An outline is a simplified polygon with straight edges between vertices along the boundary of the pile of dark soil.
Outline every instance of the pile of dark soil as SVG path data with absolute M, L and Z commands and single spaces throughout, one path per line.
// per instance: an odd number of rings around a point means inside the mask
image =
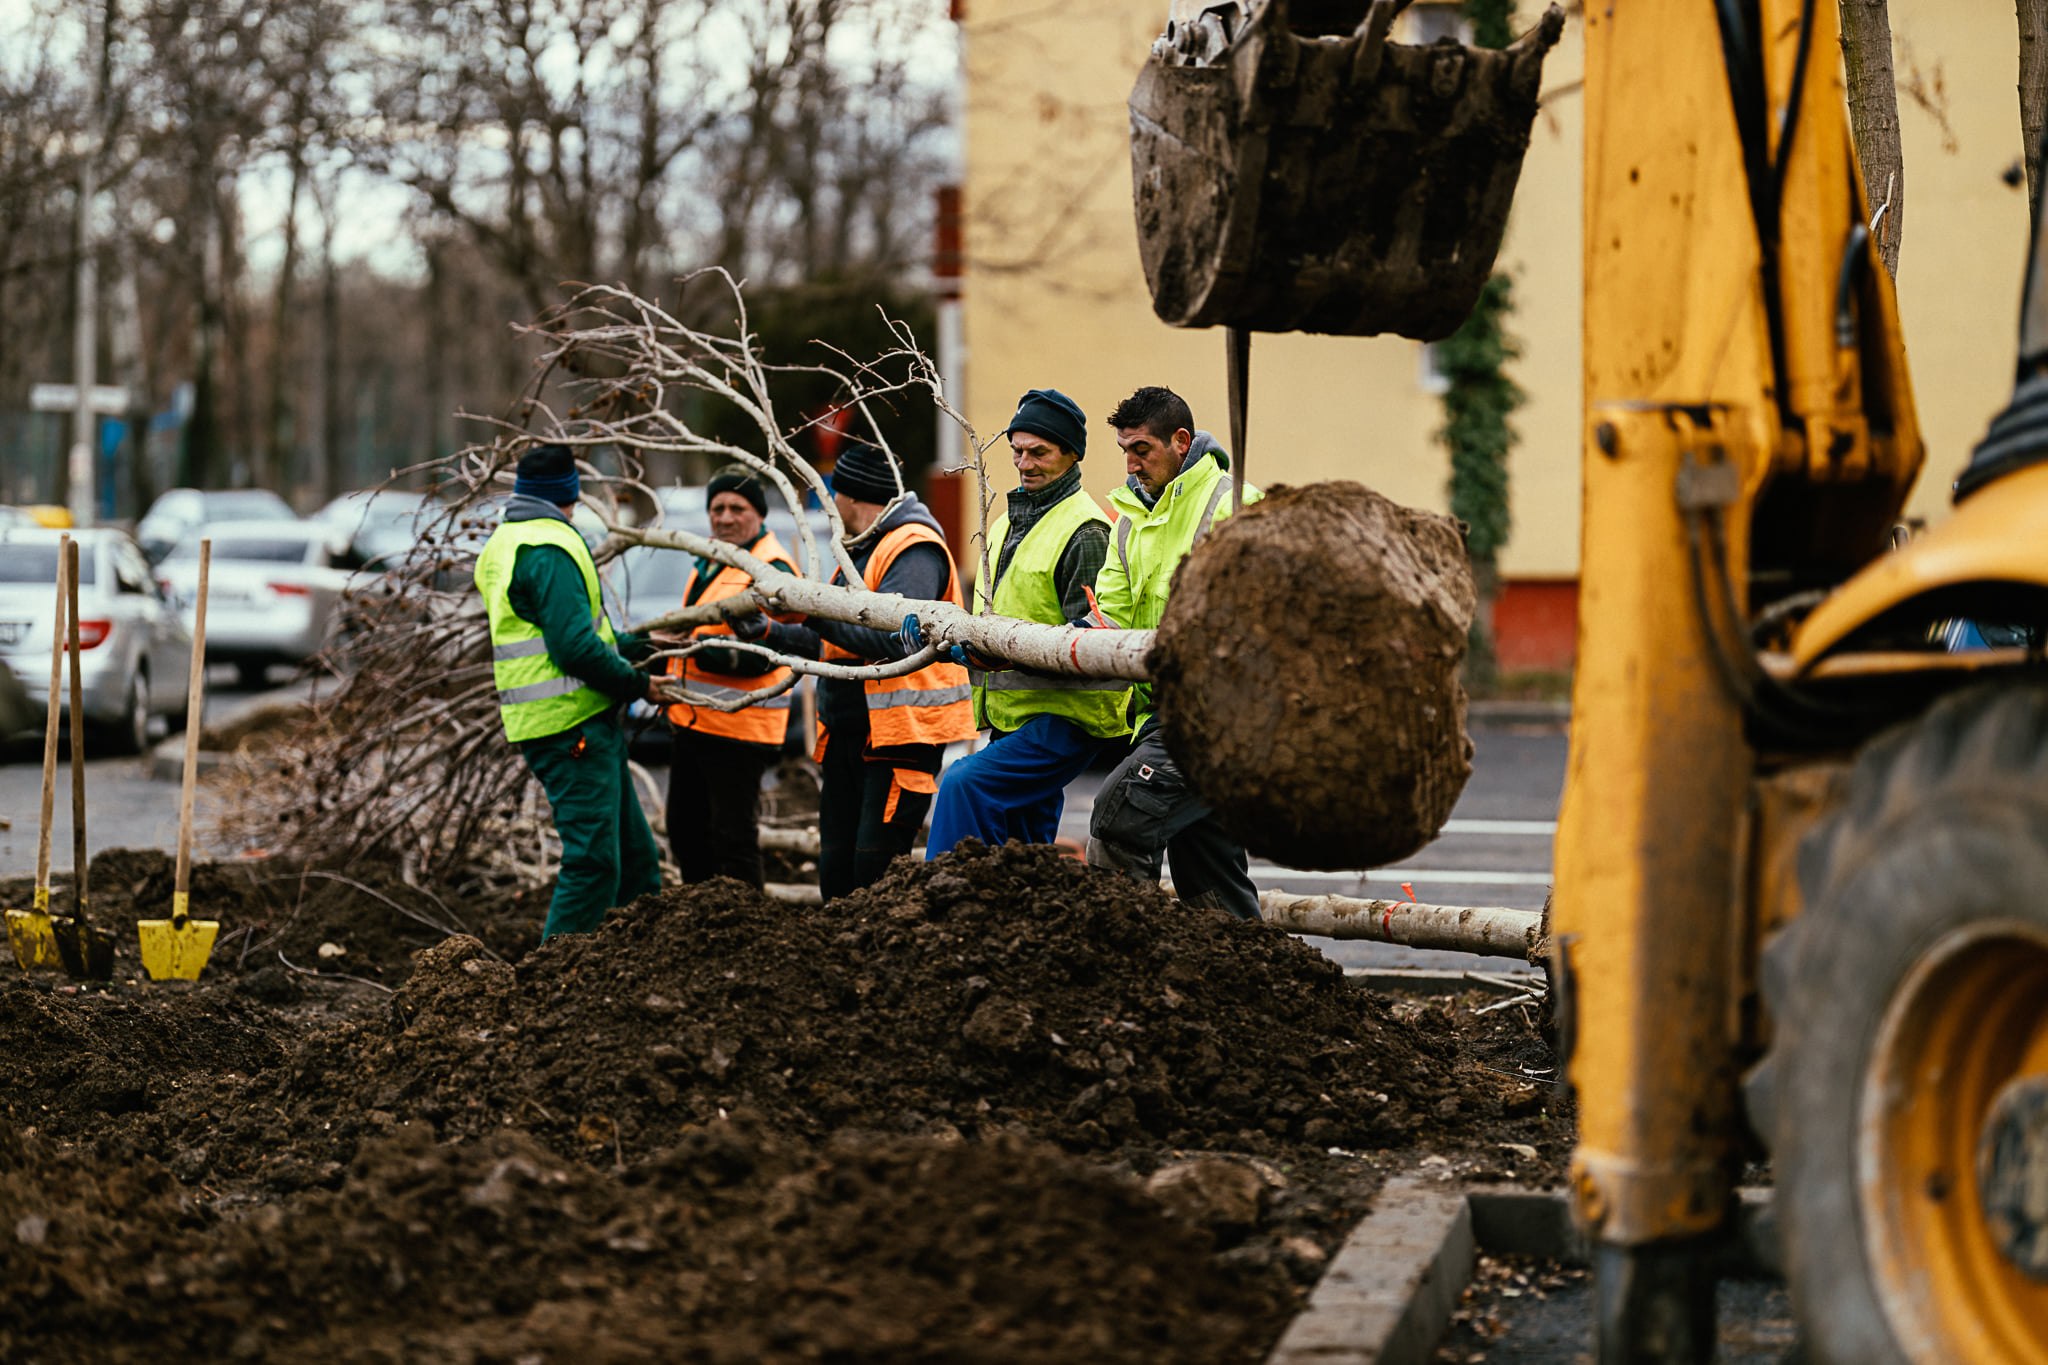
M 218 1357 L 286 1361 L 849 1361 L 941 1360 L 1194 1362 L 1255 1360 L 1295 1305 L 1289 1285 L 1216 1262 L 1210 1235 L 1171 1218 L 1135 1184 L 1019 1140 L 945 1145 L 916 1140 L 794 1148 L 728 1123 L 679 1131 L 674 1144 L 615 1176 L 600 1175 L 511 1132 L 460 1146 L 438 1145 L 417 1125 L 363 1148 L 340 1188 L 225 1218 L 200 1205 L 144 1153 L 110 1150 L 97 1160 L 56 1155 L 0 1133 L 0 1259 L 0 1358 L 129 1361 Z
M 1198 911 L 1043 848 L 968 846 L 933 864 L 901 862 L 881 884 L 824 910 L 778 904 L 728 880 L 642 899 L 590 936 L 554 941 L 508 965 L 464 935 L 423 950 L 395 995 L 267 969 L 81 991 L 56 977 L 0 988 L 0 1077 L 13 1108 L 0 1133 L 0 1236 L 0 1358 L 115 1360 L 209 1355 L 286 1360 L 1258 1360 L 1392 1167 L 1441 1154 L 1470 1179 L 1553 1177 L 1571 1133 L 1548 1088 L 1500 1071 L 1542 1055 L 1511 1014 L 1476 1020 L 1454 1001 L 1395 1001 L 1350 987 L 1330 962 L 1287 934 Z M 146 885 L 122 913 L 154 908 Z
M 1401 506 L 1356 482 L 1338 481 L 1279 488 L 1224 522 L 1179 566 L 1151 658 L 1166 745 L 1229 832 L 1252 851 L 1292 867 L 1350 869 L 1380 866 L 1413 855 L 1439 832 L 1470 775 L 1472 746 L 1465 730 L 1466 699 L 1459 674 L 1477 598 L 1460 522 L 1440 514 Z
M 1289 934 L 1199 911 L 1043 848 L 969 846 L 934 864 L 901 863 L 882 883 L 829 909 L 788 907 L 726 880 L 651 897 L 612 915 L 600 934 L 553 940 L 513 967 L 487 958 L 474 940 L 458 937 L 426 952 L 384 1019 L 315 1031 L 295 1051 L 290 1065 L 230 1086 L 188 1088 L 153 1118 L 167 1150 L 206 1148 L 218 1178 L 288 1189 L 325 1178 L 352 1159 L 358 1143 L 397 1122 L 428 1121 L 444 1136 L 478 1137 L 518 1125 L 566 1156 L 625 1159 L 670 1143 L 678 1130 L 746 1109 L 777 1133 L 815 1142 L 840 1129 L 981 1139 L 1005 1132 L 1047 1139 L 1075 1152 L 1221 1147 L 1254 1154 L 1512 1141 L 1561 1148 L 1544 1092 L 1471 1063 L 1445 1007 L 1404 1006 L 1349 986 L 1336 966 Z

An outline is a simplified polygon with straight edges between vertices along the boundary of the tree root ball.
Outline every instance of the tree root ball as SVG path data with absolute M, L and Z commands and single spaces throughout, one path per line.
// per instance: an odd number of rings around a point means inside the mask
M 1472 746 L 1465 729 L 1466 700 L 1459 672 L 1477 599 L 1460 523 L 1447 516 L 1403 507 L 1353 481 L 1276 489 L 1217 526 L 1178 569 L 1150 662 L 1166 745 L 1194 788 L 1211 804 L 1226 831 L 1255 854 L 1300 869 L 1357 869 L 1410 857 L 1438 833 L 1470 775 Z

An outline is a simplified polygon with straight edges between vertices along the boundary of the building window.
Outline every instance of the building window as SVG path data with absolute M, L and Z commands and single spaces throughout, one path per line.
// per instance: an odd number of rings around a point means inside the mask
M 1440 395 L 1448 391 L 1450 385 L 1448 377 L 1438 368 L 1436 345 L 1432 343 L 1421 343 L 1417 352 L 1417 385 L 1422 393 Z

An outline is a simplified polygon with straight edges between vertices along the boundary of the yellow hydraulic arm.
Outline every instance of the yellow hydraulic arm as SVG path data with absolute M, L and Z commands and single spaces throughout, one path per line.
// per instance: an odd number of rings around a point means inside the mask
M 1729 1217 L 1739 1151 L 1734 997 L 1748 931 L 1738 872 L 1748 791 L 1778 703 L 1748 647 L 1747 619 L 1779 596 L 1838 583 L 1879 554 L 1922 460 L 1891 283 L 1869 249 L 1867 213 L 1845 117 L 1833 0 L 1612 0 L 1587 7 L 1582 598 L 1571 754 L 1556 850 L 1555 939 L 1581 1136 L 1571 1170 L 1577 1211 L 1601 1248 L 1601 1361 L 1708 1360 L 1712 1349 L 1712 1286 L 1703 1251 Z

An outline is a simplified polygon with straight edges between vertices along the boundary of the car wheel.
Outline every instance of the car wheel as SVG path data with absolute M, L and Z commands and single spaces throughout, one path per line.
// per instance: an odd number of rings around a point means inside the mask
M 238 685 L 242 691 L 264 691 L 268 685 L 268 664 L 264 662 L 242 662 L 237 664 Z
M 109 738 L 115 751 L 124 755 L 140 754 L 147 748 L 150 711 L 150 693 L 147 672 L 138 669 L 130 684 L 123 714 L 109 729 Z

